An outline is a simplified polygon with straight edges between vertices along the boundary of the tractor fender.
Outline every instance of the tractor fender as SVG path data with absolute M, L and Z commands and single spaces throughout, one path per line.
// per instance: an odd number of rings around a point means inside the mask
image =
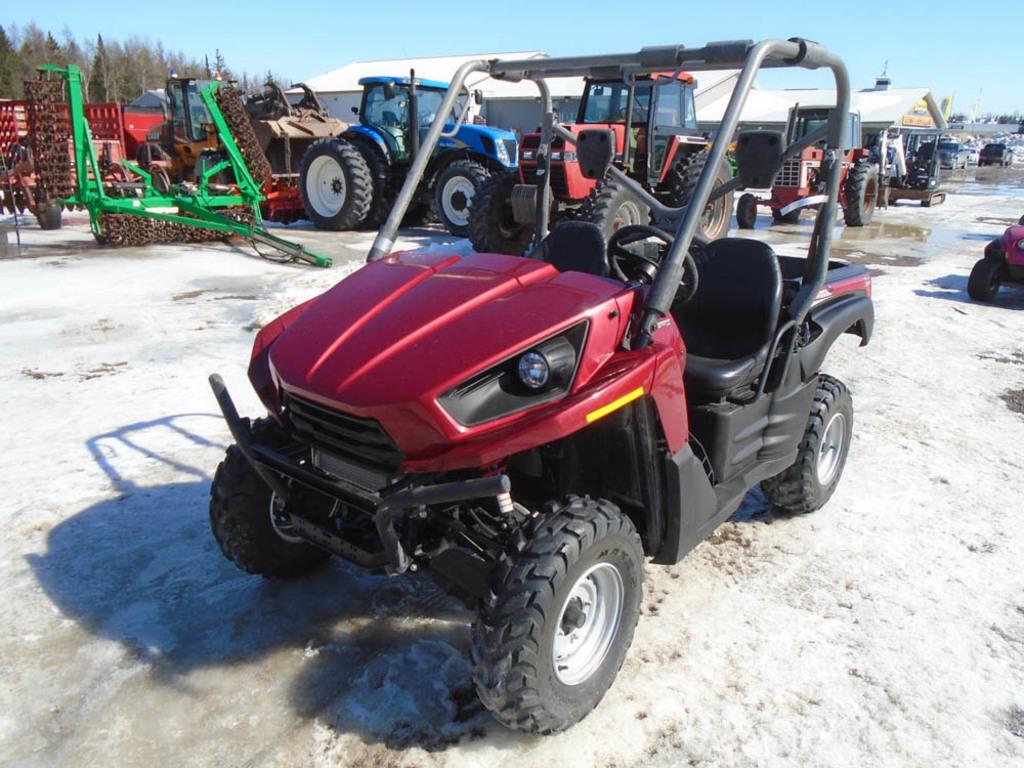
M 384 157 L 388 165 L 391 165 L 393 160 L 388 146 L 378 132 L 367 126 L 359 124 L 352 126 L 342 134 L 342 138 L 356 144 L 361 142 L 370 144 L 378 149 Z
M 861 337 L 861 347 L 869 343 L 873 331 L 874 321 L 874 309 L 872 300 L 864 293 L 855 293 L 842 296 L 811 312 L 808 318 L 812 338 L 799 352 L 802 380 L 806 381 L 818 373 L 826 355 L 836 340 L 844 333 L 850 333 Z

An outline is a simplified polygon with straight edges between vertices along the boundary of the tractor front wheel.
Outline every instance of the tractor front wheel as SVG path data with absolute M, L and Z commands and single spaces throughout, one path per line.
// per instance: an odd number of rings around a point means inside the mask
M 581 218 L 591 221 L 600 227 L 606 240 L 621 227 L 638 224 L 648 224 L 650 220 L 650 208 L 625 187 L 607 177 L 595 187 L 585 201 L 581 213 Z
M 787 213 L 783 214 L 780 209 L 773 208 L 772 213 L 773 221 L 776 223 L 795 223 L 799 221 L 801 213 L 803 209 L 799 208 L 792 210 Z
M 470 213 L 473 199 L 480 188 L 490 177 L 490 172 L 481 164 L 471 160 L 460 160 L 450 164 L 441 171 L 435 183 L 435 208 L 440 221 L 451 234 L 461 237 L 467 237 L 470 232 Z
M 364 157 L 352 144 L 338 138 L 325 138 L 312 143 L 302 158 L 299 187 L 304 209 L 317 229 L 338 230 L 349 230 L 357 228 L 368 216 L 374 200 L 374 186 L 369 167 Z
M 704 149 L 686 155 L 680 151 L 666 173 L 661 188 L 664 194 L 664 202 L 671 207 L 679 207 L 689 202 L 708 158 L 708 149 Z M 707 204 L 701 218 L 699 233 L 711 241 L 727 234 L 731 217 L 733 194 L 729 192 Z M 719 168 L 714 184 L 714 189 L 730 180 L 731 174 L 727 164 Z
M 517 172 L 506 172 L 493 175 L 482 184 L 473 198 L 469 221 L 469 237 L 475 251 L 483 253 L 498 253 L 522 256 L 533 240 L 534 226 L 515 222 L 511 200 L 513 187 L 520 181 Z
M 573 497 L 542 516 L 523 548 L 507 567 L 500 568 L 491 586 L 491 595 L 473 626 L 473 681 L 480 699 L 498 721 L 508 727 L 532 733 L 549 734 L 570 728 L 596 707 L 613 682 L 625 658 L 639 617 L 642 596 L 643 548 L 632 522 L 609 500 Z
M 756 196 L 750 193 L 745 193 L 739 198 L 736 211 L 737 224 L 740 229 L 754 229 L 757 215 L 757 200 Z

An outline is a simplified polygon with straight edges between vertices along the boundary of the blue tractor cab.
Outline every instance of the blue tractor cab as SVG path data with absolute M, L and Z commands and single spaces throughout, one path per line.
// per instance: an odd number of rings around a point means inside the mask
M 300 188 L 306 212 L 318 228 L 337 230 L 379 225 L 386 216 L 425 135 L 436 116 L 448 87 L 448 83 L 417 78 L 412 71 L 408 77 L 376 76 L 360 79 L 363 90 L 360 107 L 354 110 L 360 119 L 339 137 L 319 140 L 310 146 L 303 159 L 300 176 Z M 494 173 L 517 168 L 517 140 L 513 132 L 486 126 L 462 123 L 453 137 L 439 140 L 405 222 L 411 226 L 424 222 L 433 211 L 449 231 L 460 236 L 468 235 L 469 205 L 478 187 Z M 445 128 L 448 133 L 456 127 L 453 118 Z

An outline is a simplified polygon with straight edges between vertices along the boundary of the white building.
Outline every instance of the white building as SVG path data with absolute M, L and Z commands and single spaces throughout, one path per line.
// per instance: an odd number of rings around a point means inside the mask
M 361 78 L 373 76 L 406 76 L 415 69 L 416 77 L 446 82 L 450 81 L 458 67 L 470 60 L 501 58 L 506 59 L 542 58 L 548 55 L 541 51 L 520 51 L 439 57 L 382 60 L 355 62 L 306 80 L 306 84 L 315 91 L 332 116 L 348 121 L 354 120 L 353 108 L 359 107 L 362 90 L 358 83 Z M 480 90 L 482 97 L 479 113 L 489 124 L 523 133 L 533 131 L 540 122 L 540 103 L 535 84 L 529 80 L 516 83 L 498 81 L 476 72 L 468 78 L 467 85 L 473 90 Z M 582 77 L 547 79 L 560 121 L 566 123 L 575 121 L 583 88 Z M 731 94 L 738 71 L 697 72 L 696 104 L 699 120 L 704 102 L 716 101 L 722 93 Z

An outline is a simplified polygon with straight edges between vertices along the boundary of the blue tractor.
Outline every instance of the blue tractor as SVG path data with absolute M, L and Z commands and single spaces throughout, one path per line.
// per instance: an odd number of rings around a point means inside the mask
M 448 88 L 446 83 L 415 78 L 414 71 L 407 77 L 369 77 L 359 80 L 363 90 L 358 122 L 339 136 L 321 139 L 310 145 L 302 160 L 299 186 L 305 210 L 316 228 L 338 230 L 378 226 L 383 222 Z M 453 137 L 440 140 L 404 222 L 412 226 L 426 222 L 433 212 L 449 231 L 462 237 L 468 234 L 470 202 L 476 190 L 491 174 L 517 168 L 517 140 L 513 132 L 474 124 L 462 124 Z M 454 122 L 446 127 L 446 133 L 454 128 Z

